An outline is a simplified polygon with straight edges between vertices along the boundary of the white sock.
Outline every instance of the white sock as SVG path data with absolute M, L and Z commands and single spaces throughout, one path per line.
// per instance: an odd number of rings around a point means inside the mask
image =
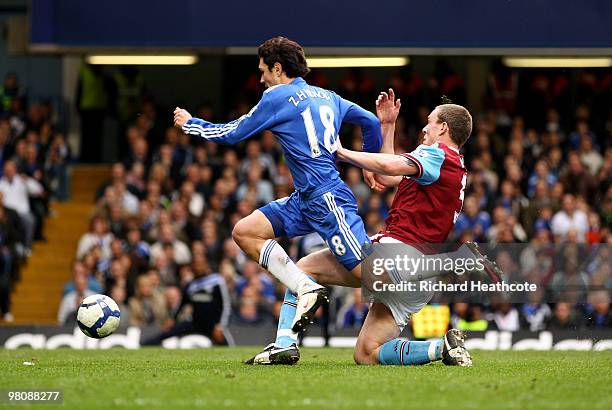
M 299 295 L 318 286 L 301 270 L 295 264 L 289 257 L 281 246 L 274 240 L 266 240 L 260 252 L 259 264 L 266 269 L 282 283 L 293 292 Z

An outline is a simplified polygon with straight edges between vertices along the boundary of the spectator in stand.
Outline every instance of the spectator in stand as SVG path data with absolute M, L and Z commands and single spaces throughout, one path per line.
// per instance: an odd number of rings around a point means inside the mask
M 179 267 L 174 261 L 172 245 L 166 245 L 166 249 L 159 253 L 156 257 L 152 259 L 153 268 L 159 272 L 162 282 L 167 285 L 173 285 L 177 284 L 177 272 L 179 269 Z
M 125 250 L 130 256 L 139 266 L 143 267 L 147 266 L 149 261 L 150 255 L 150 248 L 149 244 L 141 239 L 141 232 L 137 226 L 133 225 L 129 227 L 126 233 L 125 246 Z
M 553 311 L 553 315 L 547 323 L 547 330 L 579 330 L 582 326 L 582 322 L 576 312 L 571 303 L 565 302 L 556 303 Z
M 589 244 L 596 244 L 602 241 L 604 237 L 599 215 L 595 212 L 589 212 L 588 219 L 589 229 L 586 235 L 586 242 Z
M 125 328 L 129 326 L 130 322 L 129 312 L 129 308 L 127 304 L 127 296 L 125 288 L 121 286 L 113 286 L 110 290 L 109 295 L 117 304 L 121 313 L 120 328 Z
M 121 163 L 114 163 L 111 168 L 111 178 L 103 183 L 97 188 L 96 193 L 95 199 L 98 200 L 104 196 L 106 192 L 108 187 L 113 185 L 115 183 L 120 182 L 124 182 L 126 177 L 125 166 Z
M 371 193 L 370 188 L 362 180 L 361 173 L 359 169 L 355 167 L 348 167 L 345 181 L 351 189 L 355 196 L 358 202 L 358 207 L 361 208 L 363 203 L 367 201 Z
M 261 168 L 260 175 L 265 179 L 272 181 L 276 178 L 276 165 L 273 157 L 269 154 L 261 152 L 261 142 L 254 140 L 249 140 L 247 144 L 246 153 L 246 157 L 240 161 L 239 176 L 241 180 L 247 180 L 249 172 L 253 164 L 258 164 Z
M 134 296 L 129 301 L 129 306 L 130 324 L 137 326 L 155 325 L 159 326 L 163 325 L 168 317 L 165 305 L 164 297 L 159 293 L 154 291 L 152 286 L 150 277 L 147 275 L 142 275 L 137 278 Z
M 107 188 L 107 193 L 105 197 L 107 205 L 119 205 L 124 213 L 131 215 L 138 213 L 139 202 L 137 197 L 128 190 L 124 181 L 117 181 Z
M 183 309 L 182 312 L 178 310 L 181 306 L 181 298 L 182 300 L 181 290 L 176 286 L 167 286 L 164 291 L 164 296 L 166 304 L 166 308 L 168 312 L 169 321 L 172 321 L 172 318 L 177 317 L 177 320 L 182 321 L 188 320 L 191 315 L 190 309 Z M 165 327 L 169 327 L 173 325 L 166 323 Z
M 262 179 L 262 167 L 256 162 L 252 162 L 246 172 L 246 180 L 238 188 L 236 192 L 236 198 L 240 200 L 244 199 L 249 194 L 254 195 L 256 203 L 262 205 L 274 201 L 274 189 L 272 183 L 266 179 Z
M 80 238 L 77 249 L 77 259 L 82 259 L 91 248 L 95 246 L 99 246 L 102 253 L 102 258 L 109 259 L 111 254 L 110 244 L 113 238 L 112 234 L 110 233 L 108 224 L 105 218 L 100 215 L 96 215 L 91 218 L 89 228 L 89 232 L 85 234 Z
M 581 162 L 589 171 L 592 175 L 596 175 L 603 165 L 604 161 L 602 155 L 597 151 L 593 147 L 593 141 L 589 135 L 583 135 L 580 140 L 579 158 Z
M 76 322 L 76 314 L 78 309 L 84 298 L 85 298 L 96 293 L 87 288 L 87 278 L 83 275 L 79 275 L 74 277 L 74 290 L 64 296 L 60 304 L 58 312 L 58 320 L 59 324 L 64 325 L 70 324 Z
M 261 305 L 260 307 L 267 310 L 274 301 L 275 297 L 274 283 L 267 274 L 262 271 L 258 264 L 251 260 L 248 260 L 243 267 L 242 276 L 237 282 L 236 287 L 238 298 L 240 298 L 247 288 L 254 290 L 257 296 L 257 299 Z
M 186 243 L 191 242 L 197 235 L 195 232 L 196 228 L 193 226 L 187 206 L 186 202 L 180 201 L 173 201 L 170 211 L 170 223 L 172 226 L 177 239 Z
M 184 203 L 188 207 L 189 214 L 197 218 L 201 217 L 203 213 L 206 204 L 204 198 L 200 193 L 196 191 L 196 187 L 193 182 L 186 180 L 182 185 L 180 191 L 180 195 L 178 199 Z M 197 172 L 197 168 L 195 171 Z
M 520 218 L 524 215 L 528 208 L 528 199 L 520 192 L 519 185 L 509 180 L 504 180 L 501 184 L 499 196 L 496 204 L 507 209 L 511 215 L 516 218 Z
M 18 217 L 14 211 L 3 207 L 2 202 L 2 195 L 0 192 L 0 315 L 5 321 L 10 322 L 14 321 L 11 312 L 11 291 L 13 280 L 18 279 L 14 274 L 15 264 L 18 264 L 18 256 L 16 247 L 20 239 Z
M 612 313 L 610 309 L 610 300 L 609 291 L 605 290 L 599 291 L 591 291 L 588 296 L 587 318 L 586 323 L 587 327 L 597 329 L 612 328 Z
M 257 289 L 250 287 L 246 287 L 239 298 L 236 319 L 238 323 L 253 325 L 260 324 L 265 321 L 266 314 L 260 309 L 260 300 Z
M 562 209 L 554 215 L 551 221 L 551 228 L 555 238 L 555 242 L 560 242 L 565 240 L 570 230 L 575 230 L 578 236 L 578 242 L 585 242 L 585 236 L 588 231 L 589 226 L 587 216 L 582 210 L 576 209 L 576 198 L 571 194 L 564 194 L 562 202 Z
M 550 207 L 552 203 L 550 196 L 550 191 L 546 182 L 542 180 L 538 180 L 534 188 L 534 193 L 524 214 L 523 220 L 525 225 L 525 227 L 530 235 L 534 233 L 534 227 L 535 221 L 541 216 L 543 208 L 549 208 L 549 212 L 551 212 Z M 552 215 L 547 218 L 549 221 Z
M 130 169 L 136 164 L 140 164 L 144 167 L 148 167 L 150 165 L 149 156 L 149 152 L 148 143 L 144 136 L 139 136 L 130 142 L 131 151 L 128 157 L 124 160 L 124 165 L 126 169 Z
M 493 211 L 493 220 L 494 224 L 490 227 L 486 233 L 486 237 L 491 243 L 504 242 L 502 238 L 503 234 L 507 231 L 509 231 L 513 241 L 523 242 L 527 239 L 527 235 L 524 229 L 518 222 L 514 216 L 510 215 L 509 210 L 501 206 L 497 206 Z
M 458 303 L 453 304 L 452 312 L 453 311 L 450 322 L 451 326 L 460 330 L 469 331 L 484 331 L 488 329 L 489 323 L 483 316 L 483 311 L 481 306 L 477 304 L 471 305 L 465 302 L 458 302 Z
M 535 292 L 530 292 L 528 296 L 529 298 L 529 302 L 524 304 L 521 308 L 520 313 L 520 318 L 523 325 L 522 328 L 526 328 L 533 332 L 544 330 L 549 319 L 552 313 L 548 305 L 542 302 L 542 290 Z
M 127 189 L 132 193 L 140 200 L 144 198 L 145 194 L 146 187 L 145 176 L 145 169 L 144 165 L 140 162 L 134 162 L 126 178 Z
M 465 198 L 463 211 L 459 216 L 455 224 L 454 232 L 454 236 L 457 237 L 461 235 L 463 231 L 468 230 L 472 231 L 476 240 L 481 241 L 485 241 L 485 234 L 491 224 L 491 219 L 488 213 L 484 211 L 480 211 L 477 200 L 474 196 L 470 195 Z
M 22 176 L 18 175 L 15 163 L 10 160 L 5 162 L 4 167 L 4 174 L 0 180 L 0 192 L 2 193 L 4 206 L 14 210 L 18 213 L 25 232 L 24 239 L 24 243 L 27 253 L 31 253 L 32 240 L 36 229 L 36 220 L 31 210 L 30 205 L 29 196 L 40 196 L 44 194 L 44 190 L 41 184 L 35 180 L 26 176 Z
M 575 304 L 584 301 L 587 295 L 587 291 L 589 287 L 590 279 L 584 270 L 581 262 L 583 259 L 580 254 L 580 250 L 575 241 L 575 231 L 569 231 L 565 246 L 560 248 L 560 255 L 561 259 L 558 270 L 553 276 L 549 287 L 550 295 L 557 301 L 567 301 Z M 574 243 L 570 242 L 574 239 Z
M 24 229 L 19 214 L 14 210 L 5 206 L 3 191 L 0 191 L 0 210 L 1 214 L 0 222 L 3 228 L 4 235 L 3 240 L 5 246 L 7 246 L 14 258 L 23 256 L 21 251 L 24 245 Z
M 589 138 L 592 140 L 596 139 L 595 135 L 591 131 L 588 122 L 584 120 L 580 120 L 576 123 L 576 127 L 575 131 L 571 132 L 568 137 L 567 143 L 570 150 L 575 150 L 579 148 L 582 138 L 585 137 Z
M 540 159 L 542 160 L 537 161 L 535 166 L 535 170 L 529 178 L 528 183 L 528 197 L 533 198 L 536 192 L 536 187 L 539 182 L 543 182 L 545 187 L 548 189 L 552 188 L 552 187 L 557 180 L 556 176 L 550 171 L 547 163 L 544 159 Z
M 516 331 L 520 329 L 520 319 L 518 310 L 510 303 L 506 302 L 502 302 L 493 307 L 494 312 L 493 316 L 493 320 L 498 330 L 503 331 Z
M 175 238 L 175 233 L 171 224 L 169 223 L 160 226 L 159 235 L 159 241 L 154 244 L 151 248 L 151 255 L 154 262 L 164 250 L 164 246 L 168 246 L 172 249 L 173 261 L 178 265 L 183 265 L 191 263 L 191 254 L 187 244 Z
M 221 259 L 221 252 L 222 244 L 219 238 L 217 224 L 213 223 L 212 220 L 206 219 L 202 221 L 201 230 L 201 235 L 203 248 L 205 248 L 205 255 L 212 265 L 216 270 Z
M 110 232 L 115 238 L 120 238 L 125 236 L 124 228 L 125 228 L 124 224 L 127 214 L 122 207 L 118 202 L 114 200 L 102 206 L 104 211 L 107 215 L 107 222 L 109 226 Z M 108 189 L 112 191 L 111 197 L 115 196 L 115 191 L 111 188 Z
M 369 309 L 367 303 L 363 302 L 361 292 L 361 288 L 353 289 L 352 295 L 340 309 L 337 314 L 337 326 L 340 328 L 353 328 L 360 329 L 364 322 Z
M 281 159 L 282 153 L 274 135 L 271 131 L 266 130 L 262 133 L 261 144 L 261 150 L 262 154 L 270 156 L 274 160 L 274 164 L 278 164 L 281 163 Z M 201 118 L 209 118 L 211 117 L 202 116 Z
M 53 138 L 51 145 L 47 153 L 46 166 L 45 166 L 49 181 L 49 186 L 56 188 L 52 190 L 53 196 L 60 201 L 66 201 L 69 197 L 69 184 L 68 163 L 71 157 L 71 152 L 69 147 L 63 134 L 56 134 Z
M 565 192 L 573 194 L 577 196 L 581 196 L 589 202 L 592 200 L 594 191 L 595 189 L 596 181 L 592 174 L 584 168 L 584 167 L 577 152 L 572 151 L 568 155 L 566 166 L 561 173 L 559 179 L 565 190 Z
M 88 274 L 86 267 L 81 261 L 75 260 L 72 265 L 73 279 L 65 284 L 63 290 L 63 295 L 66 295 L 72 292 L 76 289 L 77 278 L 84 277 L 87 282 L 87 289 L 91 291 L 96 294 L 99 294 L 105 292 L 95 276 Z

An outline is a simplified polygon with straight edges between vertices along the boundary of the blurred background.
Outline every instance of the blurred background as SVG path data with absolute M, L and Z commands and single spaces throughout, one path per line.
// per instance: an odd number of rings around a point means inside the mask
M 609 288 L 612 283 L 609 247 L 612 217 L 612 4 L 602 1 L 583 3 L 547 0 L 532 3 L 473 1 L 468 5 L 447 0 L 432 2 L 371 2 L 356 0 L 346 5 L 316 0 L 302 6 L 280 8 L 241 0 L 225 4 L 182 0 L 177 2 L 107 1 L 102 4 L 70 0 L 4 0 L 0 2 L 0 170 L 0 321 L 0 334 L 9 335 L 9 325 L 66 325 L 72 328 L 80 299 L 92 293 L 106 293 L 122 307 L 122 326 L 141 326 L 153 334 L 192 320 L 188 305 L 174 321 L 185 284 L 195 277 L 219 273 L 228 292 L 219 292 L 207 319 L 225 329 L 264 329 L 270 338 L 284 290 L 254 262 L 247 259 L 230 237 L 233 225 L 256 208 L 293 191 L 292 180 L 274 136 L 267 131 L 235 147 L 222 147 L 184 134 L 172 127 L 172 110 L 179 105 L 198 117 L 224 123 L 248 112 L 261 96 L 255 47 L 268 38 L 281 34 L 304 45 L 312 70 L 306 81 L 332 90 L 372 111 L 377 93 L 392 87 L 403 102 L 396 128 L 396 152 L 412 151 L 419 143 L 428 114 L 444 95 L 467 107 L 475 118 L 474 132 L 463 150 L 470 173 L 463 211 L 450 240 L 526 244 L 518 255 L 498 254 L 498 262 L 515 277 L 537 278 L 542 290 L 530 303 L 512 304 L 499 299 L 496 303 L 432 305 L 421 322 L 415 318 L 417 338 L 443 333 L 449 325 L 472 330 L 612 329 Z M 324 335 L 357 332 L 368 310 L 358 290 L 337 288 L 330 306 L 319 319 Z M 354 191 L 369 234 L 381 231 L 394 192 L 374 193 L 363 183 L 358 169 L 342 166 L 343 177 Z M 282 242 L 294 260 L 325 245 L 316 234 Z M 546 304 L 547 295 L 570 283 L 586 290 L 580 299 Z M 360 148 L 360 130 L 347 126 L 339 131 L 344 145 Z M 578 261 L 584 253 L 595 252 L 594 262 L 585 268 Z M 215 343 L 230 343 L 225 333 L 206 334 Z

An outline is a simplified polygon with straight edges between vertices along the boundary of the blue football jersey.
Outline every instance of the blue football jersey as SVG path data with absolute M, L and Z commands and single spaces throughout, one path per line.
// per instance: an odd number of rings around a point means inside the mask
M 198 118 L 192 118 L 186 122 L 182 128 L 185 133 L 200 136 L 211 141 L 230 145 L 235 144 L 263 130 L 270 130 L 275 134 L 284 152 L 287 163 L 293 176 L 296 190 L 301 193 L 309 193 L 322 185 L 339 179 L 339 174 L 335 163 L 337 146 L 338 133 L 343 122 L 350 123 L 361 127 L 362 132 L 363 150 L 369 152 L 379 152 L 382 142 L 380 123 L 376 116 L 370 112 L 328 90 L 309 85 L 306 81 L 299 77 L 288 84 L 277 85 L 266 89 L 260 101 L 249 112 L 238 119 L 225 124 L 214 124 Z

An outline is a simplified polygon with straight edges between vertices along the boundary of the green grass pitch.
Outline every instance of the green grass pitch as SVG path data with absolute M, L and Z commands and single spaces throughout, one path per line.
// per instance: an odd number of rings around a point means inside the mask
M 279 366 L 246 366 L 241 363 L 258 348 L 220 348 L 193 350 L 170 350 L 146 348 L 139 350 L 0 350 L 0 389 L 43 389 L 60 388 L 64 390 L 64 405 L 56 407 L 49 404 L 33 406 L 46 409 L 59 408 L 67 409 L 152 408 L 166 409 L 183 408 L 275 409 L 356 409 L 373 408 L 404 409 L 612 409 L 612 352 L 513 351 L 473 352 L 474 368 L 445 367 L 440 362 L 418 367 L 381 366 L 358 366 L 352 363 L 352 352 L 348 349 L 303 349 L 301 362 L 293 367 Z M 27 367 L 23 362 L 32 360 L 37 364 Z

